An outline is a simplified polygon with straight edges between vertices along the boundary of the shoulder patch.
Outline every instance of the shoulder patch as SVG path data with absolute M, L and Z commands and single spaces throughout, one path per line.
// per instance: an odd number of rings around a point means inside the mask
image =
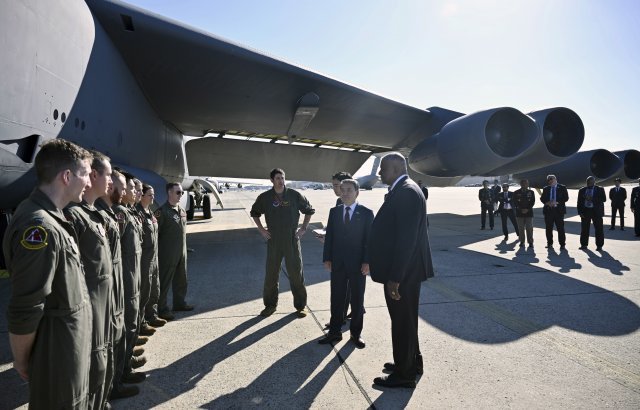
M 38 250 L 44 248 L 49 244 L 47 242 L 48 234 L 45 228 L 39 225 L 37 226 L 31 226 L 26 229 L 23 233 L 20 243 L 25 249 L 34 250 Z
M 161 209 L 158 209 L 152 214 L 157 218 L 161 217 L 162 211 L 161 213 Z
M 124 212 L 121 211 L 116 214 L 116 218 L 118 221 L 119 222 L 123 223 L 126 219 Z

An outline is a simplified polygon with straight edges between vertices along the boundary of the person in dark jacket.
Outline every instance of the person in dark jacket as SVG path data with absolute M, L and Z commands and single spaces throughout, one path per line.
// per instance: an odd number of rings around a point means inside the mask
M 588 245 L 590 225 L 592 221 L 594 226 L 597 250 L 601 251 L 604 244 L 603 222 L 604 210 L 604 202 L 606 202 L 606 194 L 603 188 L 595 185 L 595 177 L 589 176 L 586 181 L 587 185 L 579 190 L 577 202 L 577 209 L 581 219 L 580 249 L 586 249 Z
M 381 162 L 380 174 L 382 182 L 390 186 L 390 190 L 376 216 L 373 223 L 368 247 L 371 277 L 375 282 L 384 284 L 386 302 L 391 320 L 392 327 L 393 363 L 385 363 L 384 367 L 392 373 L 388 376 L 374 378 L 374 384 L 386 387 L 415 387 L 416 375 L 422 373 L 423 365 L 418 338 L 418 304 L 421 286 L 421 282 L 434 275 L 426 222 L 425 199 L 417 184 L 408 177 L 406 161 L 402 155 L 394 153 L 384 157 Z
M 560 250 L 565 249 L 566 243 L 566 237 L 564 225 L 564 216 L 566 213 L 566 203 L 569 198 L 566 186 L 557 183 L 556 175 L 547 175 L 547 185 L 543 190 L 540 200 L 544 204 L 543 211 L 545 222 L 545 230 L 547 242 L 547 248 L 553 248 L 553 226 L 555 225 L 558 232 L 558 241 L 560 245 Z
M 520 247 L 524 247 L 525 241 L 525 231 L 526 233 L 526 237 L 529 247 L 533 247 L 534 242 L 533 237 L 533 207 L 535 203 L 535 195 L 533 191 L 529 189 L 529 181 L 526 179 L 521 179 L 520 184 L 521 188 L 517 190 L 513 193 L 515 207 L 515 212 L 519 235 Z
M 631 210 L 634 214 L 634 228 L 636 237 L 640 237 L 640 179 L 638 179 L 639 186 L 634 187 L 631 193 L 630 206 Z
M 323 260 L 325 266 L 331 273 L 331 317 L 329 331 L 325 337 L 319 340 L 320 345 L 342 340 L 340 329 L 344 320 L 345 289 L 350 288 L 350 296 L 352 317 L 350 327 L 351 339 L 358 348 L 365 348 L 365 343 L 361 337 L 363 325 L 364 298 L 366 279 L 369 269 L 367 248 L 370 229 L 374 216 L 372 211 L 356 202 L 359 191 L 359 183 L 351 178 L 341 181 L 341 196 L 343 203 L 330 210 L 324 245 Z
M 497 197 L 498 203 L 499 201 L 498 211 L 501 216 L 502 228 L 504 236 L 504 241 L 508 240 L 507 218 L 509 219 L 514 227 L 514 231 L 518 234 L 518 225 L 516 221 L 514 209 L 515 208 L 515 204 L 513 200 L 513 193 L 509 191 L 509 184 L 504 182 L 503 187 L 503 192 L 499 193 Z
M 615 178 L 615 187 L 611 188 L 609 192 L 609 198 L 611 202 L 611 225 L 610 230 L 615 230 L 616 213 L 619 213 L 620 226 L 620 230 L 624 230 L 624 214 L 625 202 L 627 198 L 627 193 L 625 188 L 620 186 L 621 178 Z
M 494 197 L 493 190 L 489 187 L 489 183 L 486 179 L 483 183 L 483 188 L 479 189 L 478 198 L 481 204 L 481 229 L 484 230 L 485 229 L 486 217 L 487 211 L 489 215 L 489 221 L 490 229 L 493 230 L 494 226 Z

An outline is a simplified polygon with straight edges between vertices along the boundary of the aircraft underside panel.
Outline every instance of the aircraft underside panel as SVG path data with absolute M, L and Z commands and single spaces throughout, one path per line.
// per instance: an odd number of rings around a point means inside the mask
M 368 158 L 370 153 L 311 147 L 271 143 L 253 142 L 211 137 L 192 140 L 186 143 L 186 154 L 188 167 L 190 175 L 245 178 L 268 178 L 270 171 L 274 168 L 284 168 L 288 180 L 327 181 L 334 172 L 341 171 L 355 173 Z

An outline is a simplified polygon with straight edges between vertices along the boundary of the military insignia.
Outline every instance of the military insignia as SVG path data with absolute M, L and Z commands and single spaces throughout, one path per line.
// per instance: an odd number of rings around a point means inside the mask
M 119 222 L 123 223 L 125 220 L 126 219 L 124 213 L 122 212 L 120 212 L 116 214 L 116 218 L 118 221 Z
M 177 215 L 173 215 L 173 219 L 177 222 L 179 222 L 181 218 Z
M 23 247 L 30 250 L 36 250 L 44 248 L 48 245 L 47 240 L 48 234 L 45 228 L 41 226 L 31 226 L 26 229 L 23 234 L 20 242 Z
M 161 216 L 161 210 L 159 209 L 155 211 L 153 215 L 157 218 L 160 218 Z

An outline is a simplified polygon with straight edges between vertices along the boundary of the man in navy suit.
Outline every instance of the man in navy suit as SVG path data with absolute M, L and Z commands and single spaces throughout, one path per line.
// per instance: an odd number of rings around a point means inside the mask
M 595 177 L 589 176 L 586 181 L 588 185 L 578 190 L 577 209 L 581 219 L 580 249 L 586 249 L 588 244 L 590 227 L 592 220 L 594 225 L 597 250 L 601 250 L 604 243 L 603 221 L 604 211 L 604 202 L 606 202 L 606 194 L 604 188 L 595 185 Z
M 515 203 L 512 192 L 509 192 L 509 183 L 503 183 L 503 192 L 498 194 L 497 199 L 499 203 L 498 210 L 501 216 L 503 235 L 504 233 L 504 241 L 508 240 L 507 218 L 509 219 L 514 227 L 514 231 L 518 234 L 518 226 L 516 221 L 514 209 L 515 207 Z
M 566 203 L 569 198 L 566 186 L 557 183 L 557 179 L 555 175 L 547 175 L 547 185 L 544 189 L 540 199 L 544 204 L 543 211 L 545 222 L 545 227 L 547 242 L 547 248 L 552 248 L 553 244 L 553 226 L 555 225 L 558 232 L 558 240 L 560 244 L 560 249 L 565 249 L 566 241 L 566 237 L 564 225 L 564 216 L 566 213 Z
M 356 202 L 359 191 L 359 183 L 351 178 L 342 181 L 340 185 L 342 204 L 331 209 L 325 235 L 323 261 L 325 266 L 331 273 L 331 317 L 329 331 L 326 336 L 319 340 L 319 344 L 326 344 L 341 340 L 342 336 L 340 330 L 344 320 L 344 315 L 346 300 L 344 295 L 350 287 L 351 314 L 352 314 L 350 326 L 351 339 L 358 348 L 365 348 L 365 343 L 361 337 L 363 325 L 364 299 L 366 280 L 369 269 L 367 248 L 369 235 L 374 216 L 372 211 Z
M 418 311 L 421 282 L 434 275 L 426 223 L 425 199 L 419 187 L 408 177 L 406 161 L 402 154 L 392 153 L 384 157 L 381 162 L 380 174 L 382 182 L 390 186 L 390 190 L 375 218 L 372 226 L 368 250 L 372 281 L 385 284 L 385 297 L 392 325 L 393 363 L 385 363 L 384 367 L 393 372 L 388 376 L 374 378 L 375 385 L 387 387 L 405 387 L 414 388 L 416 384 L 416 375 L 423 373 L 423 366 L 418 339 Z

